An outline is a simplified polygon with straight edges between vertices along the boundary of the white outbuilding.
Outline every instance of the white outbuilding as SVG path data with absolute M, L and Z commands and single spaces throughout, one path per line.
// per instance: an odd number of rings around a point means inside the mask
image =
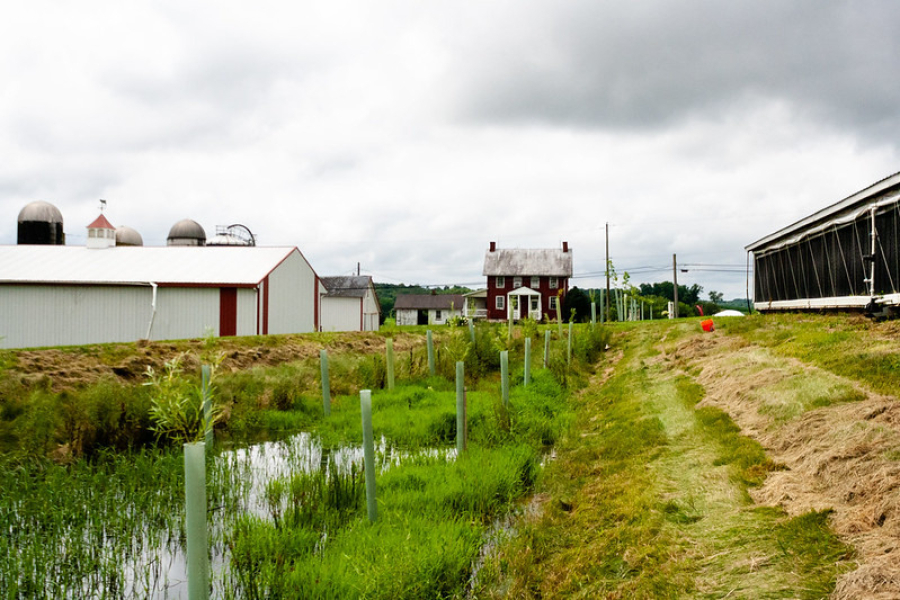
M 328 293 L 322 299 L 321 331 L 378 331 L 380 324 L 380 306 L 372 278 L 368 276 L 335 276 L 320 278 Z
M 314 332 L 320 329 L 320 297 L 326 292 L 314 270 L 296 247 L 111 246 L 102 249 L 56 245 L 0 246 L 0 348 L 10 348 L 77 345 L 97 343 L 194 338 L 210 335 L 223 336 Z

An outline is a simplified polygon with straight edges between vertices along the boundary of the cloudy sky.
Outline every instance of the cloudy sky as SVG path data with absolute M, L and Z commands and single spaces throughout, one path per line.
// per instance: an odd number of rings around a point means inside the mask
M 606 223 L 613 266 L 637 282 L 671 280 L 672 254 L 687 271 L 678 281 L 744 298 L 746 245 L 900 170 L 900 4 L 881 0 L 827 1 L 496 0 L 491 2 L 403 0 L 303 2 L 34 0 L 6 5 L 0 29 L 0 244 L 15 243 L 17 212 L 31 200 L 47 200 L 62 210 L 68 244 L 80 244 L 104 197 L 110 222 L 137 228 L 147 245 L 164 245 L 170 226 L 182 218 L 195 219 L 212 236 L 217 225 L 244 223 L 257 234 L 260 245 L 297 245 L 321 276 L 365 272 L 381 282 L 479 286 L 487 243 L 520 248 L 555 247 L 567 240 L 575 253 L 575 286 L 601 286 Z

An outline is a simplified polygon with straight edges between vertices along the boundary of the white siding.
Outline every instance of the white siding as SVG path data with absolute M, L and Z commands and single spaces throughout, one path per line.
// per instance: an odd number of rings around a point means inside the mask
M 237 335 L 255 335 L 258 333 L 257 326 L 257 311 L 258 307 L 257 300 L 258 290 L 255 288 L 241 288 L 237 290 Z
M 396 325 L 416 325 L 418 320 L 418 311 L 415 309 L 399 309 L 395 311 Z
M 295 250 L 269 275 L 268 334 L 312 332 L 316 330 L 315 313 L 316 291 L 316 274 L 299 252 Z
M 162 288 L 158 289 L 157 309 L 150 337 L 151 340 L 162 340 L 205 337 L 209 332 L 219 336 L 219 300 L 220 292 L 218 288 Z
M 362 315 L 361 310 L 361 299 L 350 297 L 334 297 L 324 296 L 322 302 L 322 331 L 359 331 L 360 329 Z
M 145 337 L 150 320 L 152 293 L 150 286 L 51 286 L 45 285 L 23 286 L 0 286 L 0 347 L 7 348 L 33 347 L 133 341 Z
M 380 327 L 380 317 L 379 306 L 376 300 L 373 288 L 370 286 L 366 293 L 363 304 L 363 331 L 377 331 Z

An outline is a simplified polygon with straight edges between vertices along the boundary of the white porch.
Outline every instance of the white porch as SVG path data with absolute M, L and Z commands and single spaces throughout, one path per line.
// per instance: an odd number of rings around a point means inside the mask
M 536 320 L 540 320 L 543 315 L 542 298 L 540 293 L 530 288 L 524 286 L 511 291 L 506 295 L 507 319 L 514 321 L 529 318 Z

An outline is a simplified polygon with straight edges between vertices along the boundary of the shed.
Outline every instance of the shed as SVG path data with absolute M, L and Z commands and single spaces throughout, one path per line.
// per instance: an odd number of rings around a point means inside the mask
M 380 323 L 380 306 L 372 278 L 368 276 L 335 276 L 320 278 L 328 293 L 322 298 L 322 314 L 321 331 L 378 331 Z
M 397 325 L 408 325 L 445 324 L 449 318 L 461 317 L 466 298 L 458 294 L 403 294 L 396 297 L 394 307 Z
M 836 203 L 746 246 L 746 250 L 753 253 L 754 273 L 754 306 L 759 311 L 826 309 L 865 309 L 870 311 L 900 305 L 900 173 L 896 173 Z
M 221 336 L 310 332 L 319 329 L 319 296 L 324 291 L 314 270 L 296 247 L 113 247 L 101 250 L 67 246 L 18 246 L 0 246 L 0 347 L 13 348 L 202 337 L 210 334 Z

